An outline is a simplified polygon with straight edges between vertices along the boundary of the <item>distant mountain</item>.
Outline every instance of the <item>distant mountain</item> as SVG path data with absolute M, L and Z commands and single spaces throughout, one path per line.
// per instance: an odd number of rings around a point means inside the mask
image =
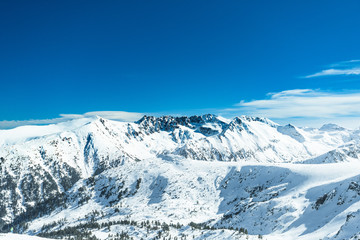
M 281 126 L 268 119 L 245 116 L 227 119 L 208 114 L 200 116 L 182 117 L 164 116 L 160 117 L 146 116 L 134 123 L 110 121 L 102 118 L 80 119 L 60 124 L 43 126 L 24 126 L 8 130 L 0 130 L 0 229 L 7 233 L 13 226 L 17 233 L 54 237 L 94 238 L 104 239 L 110 236 L 120 239 L 148 239 L 169 237 L 207 239 L 258 239 L 260 234 L 269 239 L 317 239 L 321 238 L 342 239 L 355 239 L 360 236 L 360 230 L 352 226 L 356 221 L 360 207 L 360 185 L 359 143 L 360 131 L 350 130 L 331 124 L 325 125 L 319 129 L 309 128 L 299 128 L 292 125 Z

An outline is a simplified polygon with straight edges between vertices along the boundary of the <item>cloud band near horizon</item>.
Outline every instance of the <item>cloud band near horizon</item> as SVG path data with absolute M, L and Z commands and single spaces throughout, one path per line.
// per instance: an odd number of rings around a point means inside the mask
M 138 120 L 145 114 L 141 113 L 132 112 L 118 111 L 92 111 L 94 112 L 89 112 L 82 114 L 60 114 L 58 118 L 46 119 L 19 120 L 11 120 L 9 121 L 5 120 L 0 122 L 0 129 L 7 129 L 27 125 L 39 125 L 54 124 L 71 120 L 83 118 L 92 118 L 97 116 L 112 120 L 130 122 Z
M 241 101 L 240 103 L 236 104 L 234 108 L 227 109 L 224 111 L 233 112 L 242 112 L 246 114 L 271 118 L 276 119 L 301 118 L 330 118 L 353 117 L 360 117 L 360 92 L 328 92 L 319 90 L 307 89 L 296 89 L 294 90 L 288 90 L 275 93 L 268 93 L 268 99 L 245 101 Z

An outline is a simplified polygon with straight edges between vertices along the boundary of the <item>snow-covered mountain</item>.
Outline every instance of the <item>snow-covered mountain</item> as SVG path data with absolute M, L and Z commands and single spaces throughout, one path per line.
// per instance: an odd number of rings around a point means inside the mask
M 80 119 L 54 125 L 40 126 L 25 126 L 7 130 L 0 130 L 0 229 L 7 233 L 12 226 L 19 233 L 49 237 L 79 236 L 83 234 L 101 239 L 125 239 L 130 236 L 135 239 L 170 238 L 168 237 L 207 239 L 255 239 L 262 237 L 269 239 L 357 239 L 360 235 L 357 223 L 360 215 L 360 180 L 359 147 L 360 131 L 346 129 L 333 124 L 327 124 L 320 128 L 299 128 L 292 125 L 281 126 L 267 119 L 242 116 L 229 120 L 209 114 L 204 116 L 181 117 L 164 116 L 160 117 L 145 116 L 135 123 L 110 121 L 102 118 Z

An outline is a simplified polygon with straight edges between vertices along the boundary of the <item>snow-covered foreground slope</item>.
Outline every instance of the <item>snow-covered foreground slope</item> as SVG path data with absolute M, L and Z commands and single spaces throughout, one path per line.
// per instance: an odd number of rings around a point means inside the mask
M 165 161 L 161 159 L 147 159 L 147 161 L 123 165 L 114 169 L 104 171 L 90 183 L 86 181 L 80 182 L 69 192 L 68 204 L 65 209 L 55 211 L 51 214 L 35 220 L 28 226 L 27 233 L 36 233 L 46 224 L 64 221 L 64 225 L 74 226 L 93 220 L 101 224 L 111 221 L 132 220 L 138 223 L 149 220 L 175 224 L 179 223 L 186 226 L 191 222 L 199 223 L 218 229 L 245 228 L 250 235 L 266 235 L 266 237 L 276 239 L 280 236 L 284 239 L 309 239 L 329 237 L 336 237 L 337 232 L 353 218 L 347 217 L 352 214 L 357 215 L 360 205 L 360 166 L 349 163 L 316 165 L 298 164 L 247 164 L 216 162 L 209 164 L 205 162 L 182 159 L 174 159 Z M 109 231 L 101 228 L 93 232 L 101 238 L 116 230 L 116 223 Z M 79 205 L 79 192 L 84 196 L 90 196 L 89 202 Z M 146 239 L 146 230 L 139 228 L 135 231 Z M 87 190 L 79 191 L 80 187 Z M 183 226 L 180 232 L 185 231 Z
M 33 236 L 18 234 L 10 234 L 12 233 L 5 234 L 1 234 L 0 232 L 0 240 L 45 240 L 49 238 L 44 238 Z
M 326 125 L 319 129 L 301 129 L 291 125 L 279 126 L 267 119 L 244 117 L 227 120 L 211 115 L 189 117 L 145 117 L 135 123 L 124 123 L 111 121 L 100 118 L 79 120 L 50 126 L 22 127 L 10 130 L 0 130 L 0 229 L 6 233 L 13 226 L 17 232 L 48 237 L 91 236 L 101 239 L 122 238 L 146 239 L 174 237 L 192 239 L 256 239 L 260 237 L 268 239 L 356 239 L 360 234 L 357 223 L 360 217 L 360 196 L 359 131 L 348 130 L 334 125 Z

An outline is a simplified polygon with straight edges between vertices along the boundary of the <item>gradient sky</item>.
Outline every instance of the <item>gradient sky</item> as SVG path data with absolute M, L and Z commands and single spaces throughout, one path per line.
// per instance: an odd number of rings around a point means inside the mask
M 328 0 L 306 1 L 176 1 L 24 1 L 2 0 L 0 4 L 0 78 L 1 88 L 0 121 L 59 118 L 60 114 L 82 114 L 95 111 L 118 111 L 161 114 L 185 114 L 211 112 L 231 116 L 251 113 L 286 121 L 293 119 L 312 119 L 318 117 L 298 114 L 280 115 L 267 103 L 275 99 L 279 110 L 287 111 L 281 104 L 298 104 L 297 97 L 304 105 L 298 110 L 303 112 L 312 111 L 328 119 L 341 117 L 348 121 L 359 118 L 360 112 L 350 108 L 360 103 L 360 30 L 360 1 L 334 1 Z M 343 112 L 324 115 L 318 110 L 328 106 L 326 101 L 315 110 L 308 108 L 312 100 L 325 95 L 332 99 L 344 98 L 347 105 L 334 110 Z

